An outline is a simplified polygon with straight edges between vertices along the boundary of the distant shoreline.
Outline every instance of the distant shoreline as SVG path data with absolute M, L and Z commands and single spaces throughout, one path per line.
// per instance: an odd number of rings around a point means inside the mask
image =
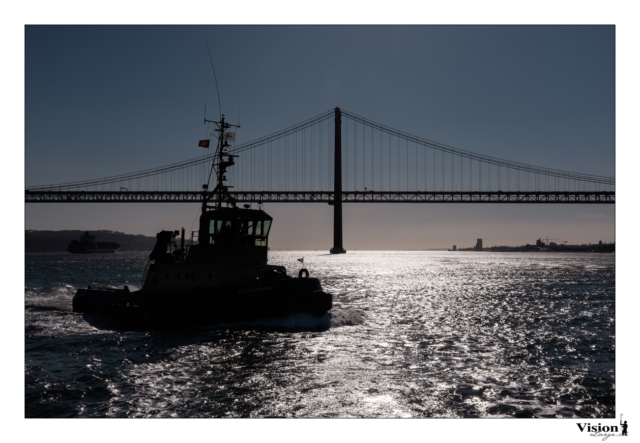
M 78 240 L 87 230 L 41 231 L 34 230 L 25 230 L 25 253 L 67 252 L 67 247 L 72 241 Z M 97 241 L 108 242 L 115 242 L 121 245 L 120 251 L 151 251 L 156 244 L 156 238 L 142 235 L 125 234 L 121 232 L 105 230 L 88 230 L 91 234 L 96 236 Z
M 515 246 L 496 246 L 479 249 L 471 248 L 460 248 L 456 251 L 445 248 L 403 249 L 347 249 L 347 253 L 378 251 L 414 252 L 419 251 L 428 252 L 545 252 L 580 253 L 591 252 L 608 253 L 615 252 L 615 243 L 572 245 L 558 245 L 552 244 L 542 246 L 535 245 Z M 46 231 L 25 230 L 25 253 L 54 253 L 67 252 L 67 248 L 70 242 L 78 239 L 87 231 L 81 230 Z M 121 232 L 105 230 L 90 230 L 89 232 L 97 237 L 97 241 L 116 242 L 122 246 L 118 252 L 147 252 L 152 251 L 156 243 L 156 238 L 142 235 L 126 234 Z M 329 254 L 329 249 L 273 249 L 269 252 L 277 252 L 300 251 Z

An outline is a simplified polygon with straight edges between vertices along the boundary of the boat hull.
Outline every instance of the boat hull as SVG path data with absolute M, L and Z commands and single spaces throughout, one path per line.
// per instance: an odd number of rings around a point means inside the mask
M 245 321 L 286 316 L 301 312 L 316 316 L 322 316 L 332 308 L 332 295 L 323 292 L 317 278 L 288 278 L 251 284 L 164 291 L 141 290 L 132 292 L 126 290 L 94 289 L 79 289 L 73 299 L 73 312 L 105 315 L 122 322 L 132 329 L 168 329 Z

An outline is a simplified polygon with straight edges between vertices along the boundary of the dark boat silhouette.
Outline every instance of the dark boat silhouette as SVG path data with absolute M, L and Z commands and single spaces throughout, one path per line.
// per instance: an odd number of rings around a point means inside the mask
M 213 167 L 217 176 L 217 186 L 212 192 L 207 191 L 208 184 L 203 186 L 203 202 L 198 231 L 192 232 L 185 245 L 185 232 L 183 227 L 179 246 L 175 243 L 180 231 L 163 231 L 157 234 L 157 242 L 149 257 L 141 290 L 132 291 L 126 286 L 122 289 L 79 289 L 73 299 L 73 312 L 104 314 L 122 321 L 134 329 L 162 329 L 243 321 L 286 316 L 296 313 L 306 313 L 313 316 L 322 316 L 332 308 L 332 295 L 324 292 L 317 278 L 310 278 L 307 269 L 301 269 L 297 278 L 288 275 L 284 266 L 267 265 L 268 240 L 273 218 L 261 209 L 239 208 L 229 193 L 225 175 L 227 168 L 233 165 L 235 156 L 228 153 L 227 131 L 231 126 L 222 114 L 221 121 L 215 122 L 219 136 Z M 208 204 L 215 198 L 214 205 Z

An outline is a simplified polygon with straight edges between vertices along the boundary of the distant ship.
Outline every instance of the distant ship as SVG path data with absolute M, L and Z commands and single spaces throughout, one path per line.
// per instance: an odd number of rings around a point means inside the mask
M 115 242 L 93 242 L 96 236 L 90 235 L 89 231 L 86 232 L 80 239 L 80 241 L 74 240 L 68 246 L 68 252 L 73 253 L 114 253 L 120 249 L 121 245 Z

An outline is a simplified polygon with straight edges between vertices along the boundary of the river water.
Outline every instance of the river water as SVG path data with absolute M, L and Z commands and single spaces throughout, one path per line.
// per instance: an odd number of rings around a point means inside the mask
M 26 254 L 25 311 L 25 417 L 575 417 L 615 417 L 615 254 L 592 254 L 357 251 L 335 256 L 313 251 L 269 252 L 269 263 L 286 266 L 290 274 L 297 274 L 300 256 L 313 277 L 319 277 L 325 291 L 334 293 L 334 309 L 321 319 L 299 314 L 287 318 L 168 331 L 130 332 L 104 317 L 71 313 L 71 299 L 76 289 L 89 285 L 138 286 L 149 253 L 137 252 L 98 255 Z

